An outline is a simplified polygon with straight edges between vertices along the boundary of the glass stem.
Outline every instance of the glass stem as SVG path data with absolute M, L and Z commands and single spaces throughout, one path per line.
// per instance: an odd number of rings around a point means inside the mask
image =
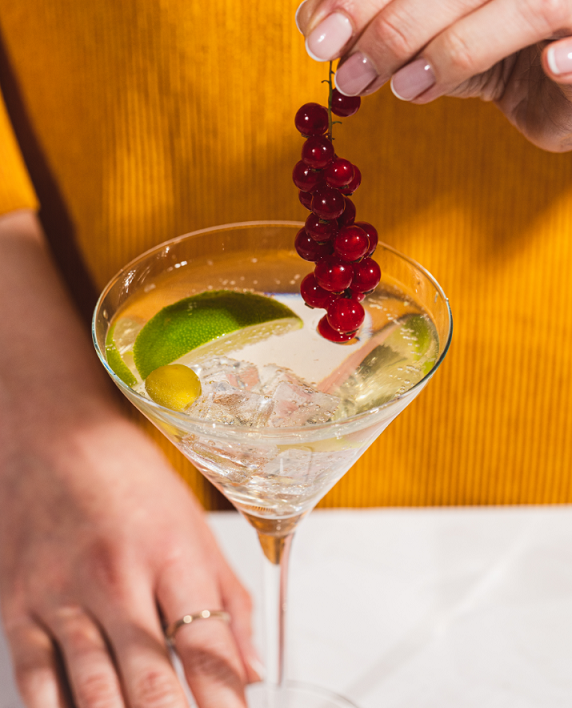
M 288 570 L 290 550 L 293 537 L 293 532 L 286 536 L 279 539 L 273 539 L 277 553 L 265 553 L 263 582 L 264 588 L 264 595 L 266 671 L 266 683 L 268 690 L 268 705 L 278 708 L 280 689 L 284 686 L 285 678 L 285 645 L 287 594 Z M 264 545 L 260 539 L 264 550 Z

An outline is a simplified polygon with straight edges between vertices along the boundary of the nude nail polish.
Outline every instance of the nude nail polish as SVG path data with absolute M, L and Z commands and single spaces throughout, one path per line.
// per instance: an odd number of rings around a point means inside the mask
M 391 80 L 391 89 L 395 96 L 400 99 L 406 101 L 410 101 L 418 97 L 428 89 L 435 84 L 436 79 L 431 66 L 425 59 L 420 58 L 403 67 L 395 73 Z
M 295 14 L 295 23 L 298 30 L 302 35 L 303 33 L 300 27 L 299 20 L 299 14 L 302 8 L 307 1 L 308 0 L 303 0 L 298 7 Z
M 567 74 L 572 73 L 572 43 L 558 43 L 550 46 L 547 51 L 547 62 L 552 73 L 556 75 Z
M 372 83 L 378 76 L 377 72 L 371 61 L 362 52 L 356 52 L 349 57 L 336 72 L 335 79 L 336 88 L 343 94 L 349 96 L 358 95 Z
M 341 13 L 333 13 L 324 19 L 310 34 L 306 40 L 306 49 L 310 57 L 318 61 L 329 61 L 339 57 L 343 49 L 353 34 L 353 28 L 348 18 Z

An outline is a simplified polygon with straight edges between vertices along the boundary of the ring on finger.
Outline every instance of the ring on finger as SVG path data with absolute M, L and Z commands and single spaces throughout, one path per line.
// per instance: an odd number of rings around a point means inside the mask
M 218 619 L 228 623 L 231 618 L 228 612 L 221 610 L 203 610 L 197 613 L 184 615 L 183 617 L 168 625 L 166 627 L 164 631 L 166 639 L 170 644 L 174 644 L 175 635 L 180 628 L 199 620 Z

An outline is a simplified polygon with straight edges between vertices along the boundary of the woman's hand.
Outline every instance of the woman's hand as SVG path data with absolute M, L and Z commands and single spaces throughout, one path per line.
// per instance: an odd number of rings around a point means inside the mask
M 187 705 L 169 658 L 160 620 L 172 622 L 191 612 L 225 608 L 233 618 L 230 625 L 214 618 L 179 629 L 175 645 L 200 708 L 245 708 L 243 693 L 245 681 L 258 679 L 251 666 L 255 660 L 250 638 L 250 599 L 223 558 L 194 499 L 152 443 L 118 412 L 108 381 L 54 271 L 37 221 L 30 211 L 0 217 L 0 503 L 0 591 L 2 614 L 13 656 L 18 685 L 29 708 L 182 708 Z
M 78 708 L 182 708 L 187 704 L 168 657 L 160 617 L 170 623 L 191 612 L 225 608 L 232 616 L 232 625 L 213 619 L 182 628 L 176 635 L 176 646 L 192 690 L 202 708 L 213 706 L 243 707 L 244 681 L 258 678 L 249 665 L 253 652 L 250 641 L 250 607 L 248 595 L 224 560 L 194 499 L 152 444 L 139 430 L 112 412 L 98 424 L 71 429 L 63 439 L 39 447 L 33 441 L 5 460 L 0 483 L 0 582 L 3 614 L 20 690 L 29 708 L 63 708 L 67 682 Z M 67 681 L 61 680 L 60 658 Z
M 351 95 L 371 93 L 390 80 L 395 94 L 400 98 L 419 104 L 430 102 L 440 96 L 477 97 L 495 102 L 508 118 L 530 141 L 546 150 L 560 152 L 572 150 L 572 36 L 572 3 L 565 0 L 395 0 L 305 0 L 297 14 L 298 25 L 305 35 L 308 52 L 319 61 L 343 58 L 336 74 L 336 85 L 344 93 Z

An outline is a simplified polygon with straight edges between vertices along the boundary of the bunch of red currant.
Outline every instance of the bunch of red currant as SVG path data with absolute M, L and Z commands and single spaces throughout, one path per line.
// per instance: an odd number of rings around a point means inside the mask
M 360 301 L 379 284 L 381 274 L 379 266 L 371 257 L 377 246 L 378 236 L 376 229 L 369 223 L 355 221 L 356 208 L 349 198 L 361 184 L 361 174 L 356 166 L 335 154 L 331 136 L 332 114 L 343 117 L 351 116 L 360 108 L 360 97 L 347 97 L 332 88 L 330 79 L 329 109 L 316 103 L 307 103 L 298 110 L 295 119 L 295 126 L 306 139 L 302 149 L 302 158 L 293 169 L 293 182 L 299 190 L 299 201 L 311 212 L 295 239 L 295 247 L 301 258 L 316 263 L 314 272 L 306 276 L 301 284 L 301 294 L 308 307 L 326 309 L 327 313 L 319 322 L 318 330 L 323 337 L 334 342 L 346 342 L 352 339 L 363 322 L 365 314 Z

